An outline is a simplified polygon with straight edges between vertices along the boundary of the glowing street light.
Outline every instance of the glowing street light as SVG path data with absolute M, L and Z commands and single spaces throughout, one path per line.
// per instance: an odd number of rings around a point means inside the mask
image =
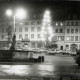
M 16 38 L 15 31 L 15 22 L 16 18 L 21 19 L 25 18 L 26 14 L 26 11 L 24 9 L 20 8 L 14 11 L 10 10 L 10 9 L 6 11 L 6 15 L 9 16 L 13 16 L 13 21 L 14 19 L 13 23 L 14 21 L 14 33 L 13 38 Z

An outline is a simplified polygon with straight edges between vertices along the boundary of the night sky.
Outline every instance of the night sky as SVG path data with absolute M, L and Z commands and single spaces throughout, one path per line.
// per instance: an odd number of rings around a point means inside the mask
M 8 9 L 14 9 L 15 8 L 16 9 L 18 7 L 22 7 L 26 9 L 29 15 L 27 16 L 31 16 L 30 17 L 35 14 L 36 16 L 43 15 L 43 14 L 46 9 L 50 9 L 53 21 L 54 20 L 61 20 L 72 19 L 74 14 L 75 15 L 79 18 L 76 19 L 80 19 L 80 1 L 68 1 L 70 0 L 66 1 L 54 0 L 0 0 L 0 16 L 3 17 L 1 16 L 5 17 L 3 16 L 7 17 L 5 15 L 5 11 Z

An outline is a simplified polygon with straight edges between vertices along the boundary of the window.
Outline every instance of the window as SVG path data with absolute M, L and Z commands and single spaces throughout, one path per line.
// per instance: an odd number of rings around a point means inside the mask
M 41 48 L 41 43 L 37 43 L 37 48 Z
M 55 33 L 58 33 L 58 29 L 55 29 Z
M 37 24 L 41 24 L 41 21 L 37 21 Z
M 22 32 L 22 28 L 20 26 L 19 31 L 20 32 Z
M 25 38 L 28 38 L 28 34 L 25 34 Z
M 34 34 L 31 34 L 31 38 L 34 38 Z
M 67 26 L 70 26 L 70 22 L 67 22 Z
M 1 39 L 4 39 L 4 35 L 3 36 L 2 34 Z
M 70 33 L 70 29 L 67 29 L 67 33 Z
M 56 23 L 56 26 L 58 26 L 58 23 Z
M 25 32 L 28 32 L 28 27 L 25 27 Z
M 19 39 L 22 39 L 22 34 L 19 34 Z
M 60 29 L 60 33 L 63 33 L 63 29 Z
M 74 36 L 71 36 L 71 41 L 74 41 Z
M 32 20 L 31 25 L 35 25 L 35 22 L 33 21 Z
M 4 28 L 2 28 L 2 33 L 4 33 Z
M 67 36 L 66 39 L 68 41 L 70 41 L 70 36 Z
M 61 21 L 60 25 L 63 26 L 63 23 Z
M 40 34 L 37 34 L 37 38 L 40 38 Z
M 78 33 L 78 29 L 75 29 L 75 33 Z
M 80 35 L 79 37 L 79 42 L 80 40 Z
M 41 27 L 37 27 L 37 31 L 41 31 Z
M 71 25 L 74 26 L 74 22 L 72 20 Z
M 32 48 L 35 48 L 35 43 L 33 43 L 31 44 Z
M 78 22 L 76 20 L 75 25 L 78 26 Z
M 64 36 L 58 36 L 58 40 L 60 41 L 64 41 Z
M 66 49 L 69 49 L 69 45 L 66 45 Z
M 57 36 L 55 36 L 51 39 L 54 41 L 58 40 L 57 39 Z
M 64 36 L 61 36 L 61 41 L 64 41 Z
M 71 29 L 71 33 L 74 33 L 74 29 Z
M 61 37 L 59 35 L 58 38 L 59 42 L 61 39 Z
M 75 41 L 78 41 L 78 36 L 75 36 Z
M 34 27 L 31 27 L 31 31 L 33 32 L 34 31 Z
M 28 22 L 24 22 L 24 25 L 28 25 L 30 23 Z

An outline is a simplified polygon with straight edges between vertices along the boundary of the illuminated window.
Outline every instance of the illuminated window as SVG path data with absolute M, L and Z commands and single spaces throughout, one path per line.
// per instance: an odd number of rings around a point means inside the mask
M 61 21 L 60 25 L 63 26 L 63 23 Z
M 58 26 L 58 23 L 56 23 L 56 26 Z
M 68 41 L 70 41 L 70 36 L 67 36 L 66 39 Z

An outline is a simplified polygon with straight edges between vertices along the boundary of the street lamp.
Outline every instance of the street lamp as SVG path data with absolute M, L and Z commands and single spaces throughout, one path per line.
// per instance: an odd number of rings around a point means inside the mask
M 6 11 L 6 15 L 8 15 L 8 16 L 13 16 L 14 29 L 13 29 L 14 31 L 13 32 L 14 32 L 14 35 L 13 35 L 13 43 L 12 44 L 13 46 L 15 47 L 15 42 L 14 42 L 14 38 L 16 38 L 16 35 L 15 35 L 15 21 L 17 17 L 18 19 L 22 19 L 26 17 L 26 11 L 24 9 L 20 8 L 15 10 L 15 11 L 13 11 L 9 9 L 9 10 Z M 14 44 L 14 45 L 13 45 Z

